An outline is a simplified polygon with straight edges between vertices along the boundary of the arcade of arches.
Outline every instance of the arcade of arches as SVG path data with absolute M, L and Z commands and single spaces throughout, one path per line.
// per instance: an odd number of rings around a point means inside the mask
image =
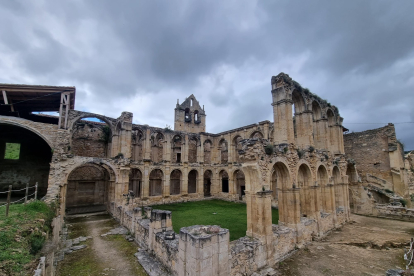
M 321 236 L 349 220 L 349 205 L 348 178 L 354 178 L 354 168 L 350 168 L 345 158 L 342 131 L 342 121 L 338 109 L 302 87 L 285 74 L 281 73 L 271 79 L 271 96 L 274 122 L 265 121 L 214 134 L 205 132 L 207 115 L 193 94 L 175 107 L 174 130 L 168 127 L 161 128 L 133 123 L 133 113 L 123 112 L 117 119 L 75 110 L 66 110 L 67 106 L 62 106 L 58 124 L 47 124 L 14 117 L 0 117 L 0 128 L 7 120 L 28 128 L 38 129 L 47 139 L 47 143 L 34 137 L 31 141 L 21 141 L 21 153 L 22 161 L 28 147 L 33 148 L 30 161 L 39 165 L 46 175 L 41 181 L 48 181 L 46 199 L 51 200 L 60 195 L 69 213 L 79 213 L 88 210 L 106 209 L 128 227 L 132 227 L 135 212 L 142 206 L 214 198 L 246 203 L 247 217 L 247 235 L 255 240 L 260 246 L 259 266 L 273 265 L 278 258 L 311 240 L 316 236 Z M 3 131 L 0 142 L 5 143 L 20 141 L 20 136 L 10 127 L 11 137 L 4 138 Z M 279 226 L 272 225 L 271 207 L 279 207 Z M 275 249 L 276 239 L 288 236 L 285 247 Z M 229 275 L 237 275 L 236 267 Z M 0 160 L 5 164 L 15 160 Z M 10 168 L 5 174 L 13 175 Z M 10 166 L 16 171 L 19 166 Z M 98 118 L 93 121 L 87 118 Z

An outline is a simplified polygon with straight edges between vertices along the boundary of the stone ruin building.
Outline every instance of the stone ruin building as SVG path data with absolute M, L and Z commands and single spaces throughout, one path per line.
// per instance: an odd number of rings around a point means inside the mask
M 414 164 L 410 153 L 404 157 L 404 150 L 402 145 L 397 139 L 394 125 L 390 123 L 386 126 L 376 129 L 353 133 L 344 134 L 345 150 L 348 166 L 356 167 L 356 171 L 351 169 L 356 174 L 349 174 L 350 207 L 352 212 L 358 214 L 414 221 L 414 210 L 410 209 L 411 205 L 410 189 L 414 184 L 413 172 Z
M 274 122 L 264 121 L 215 134 L 206 132 L 206 112 L 193 94 L 175 107 L 174 130 L 132 123 L 133 114 L 125 111 L 117 118 L 75 110 L 76 88 L 70 87 L 0 84 L 3 98 L 0 107 L 0 192 L 12 184 L 14 188 L 24 187 L 27 182 L 39 182 L 39 193 L 48 201 L 59 199 L 61 204 L 60 215 L 106 210 L 130 230 L 137 242 L 155 256 L 175 275 L 248 275 L 264 267 L 274 265 L 314 238 L 320 237 L 349 220 L 350 215 L 348 185 L 349 180 L 354 181 L 357 174 L 354 164 L 345 158 L 342 119 L 337 108 L 301 86 L 286 74 L 282 73 L 271 78 L 271 94 Z M 154 210 L 147 206 L 154 204 L 202 200 L 208 198 L 216 198 L 247 203 L 247 237 L 229 243 L 229 230 L 214 226 L 194 226 L 181 229 L 180 234 L 175 237 L 171 234 L 171 212 Z M 20 144 L 19 158 L 11 160 L 4 157 L 10 144 Z M 279 208 L 279 224 L 272 224 L 271 206 Z M 60 116 L 50 116 L 32 112 L 58 111 Z

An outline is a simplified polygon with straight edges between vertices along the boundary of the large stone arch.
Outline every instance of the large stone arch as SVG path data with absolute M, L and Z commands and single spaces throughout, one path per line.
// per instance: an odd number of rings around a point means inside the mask
M 214 175 L 213 171 L 210 167 L 209 169 L 205 169 L 203 173 L 204 195 L 206 197 L 211 196 L 211 187 Z
M 219 171 L 220 188 L 221 188 L 220 191 L 224 193 L 229 193 L 229 176 L 228 172 L 224 169 L 223 169 Z
M 41 138 L 48 144 L 51 149 L 55 149 L 55 143 L 56 137 L 49 137 L 45 135 L 34 127 L 37 123 L 24 119 L 18 118 L 12 118 L 17 120 L 20 122 L 10 120 L 8 119 L 6 120 L 1 117 L 3 116 L 0 116 L 0 126 L 1 124 L 19 127 L 23 128 L 30 131 L 34 133 Z M 56 128 L 55 130 L 53 129 L 49 130 L 52 132 L 54 130 L 56 134 L 57 133 L 57 126 L 51 125 L 54 128 Z M 40 124 L 38 128 L 42 128 L 44 124 Z
M 105 167 L 101 164 L 97 164 L 93 162 L 86 162 L 75 167 L 67 174 L 66 197 L 66 204 L 67 214 L 85 213 L 90 212 L 103 211 L 107 209 L 108 203 L 114 199 L 115 194 L 113 190 L 111 176 L 115 176 L 115 173 L 108 170 L 109 167 Z
M 52 141 L 50 141 L 43 135 L 39 135 L 39 132 L 34 127 L 2 120 L 0 124 L 0 192 L 6 192 L 11 184 L 13 190 L 23 190 L 14 192 L 12 196 L 24 196 L 26 184 L 33 187 L 38 183 L 38 199 L 46 195 L 49 187 L 49 178 L 52 158 L 54 150 Z M 55 128 L 50 128 L 49 131 L 54 132 Z M 31 187 L 30 194 L 35 191 Z M 6 193 L 2 193 L 0 196 L 6 196 Z M 57 154 L 61 152 L 56 150 Z M 26 120 L 21 121 L 26 123 Z
M 149 196 L 162 196 L 164 188 L 165 173 L 164 172 L 161 168 L 153 168 L 150 173 L 149 176 Z
M 314 218 L 316 210 L 316 204 L 315 200 L 316 196 L 315 194 L 315 190 L 312 186 L 312 182 L 313 178 L 312 176 L 312 172 L 308 164 L 304 163 L 298 164 L 297 179 L 297 185 L 299 189 L 300 197 L 300 212 L 301 216 L 306 217 L 310 217 Z
M 245 194 L 245 190 L 246 186 L 245 181 L 245 176 L 242 170 L 240 169 L 235 169 L 233 173 L 233 182 L 234 188 L 233 186 L 233 191 L 235 191 L 238 196 L 238 197 L 241 201 L 242 198 Z

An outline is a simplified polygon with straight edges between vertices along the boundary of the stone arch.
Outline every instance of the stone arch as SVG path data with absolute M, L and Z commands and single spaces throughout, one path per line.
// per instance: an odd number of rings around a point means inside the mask
M 182 174 L 181 170 L 177 169 L 175 169 L 171 172 L 170 177 L 170 195 L 178 195 L 181 193 L 182 179 Z
M 328 186 L 329 180 L 329 178 L 327 170 L 325 166 L 324 165 L 320 165 L 317 170 L 317 180 L 319 185 L 322 192 L 321 194 L 322 208 L 325 212 L 332 212 L 332 200 L 333 200 L 331 192 L 331 187 Z
M 203 144 L 204 152 L 204 164 L 211 164 L 211 151 L 213 144 L 211 141 L 212 140 L 206 139 Z
M 321 119 L 322 119 L 323 115 L 322 117 L 322 109 L 319 103 L 315 100 L 313 100 L 312 103 L 312 108 L 313 120 L 315 121 Z
M 239 149 L 240 150 L 242 149 L 242 145 L 241 145 L 240 141 L 244 139 L 239 135 L 237 135 L 233 138 L 233 142 L 232 144 L 234 151 L 234 156 L 233 160 L 240 163 L 241 161 L 239 153 Z
M 204 196 L 206 197 L 211 196 L 211 186 L 213 177 L 213 173 L 212 171 L 208 169 L 207 171 L 206 169 L 203 175 L 204 181 Z
M 149 195 L 152 196 L 161 196 L 163 191 L 164 173 L 161 169 L 157 168 L 158 169 L 154 169 L 150 172 L 149 179 Z
M 302 93 L 295 89 L 292 93 L 292 100 L 294 108 L 293 109 L 294 114 L 299 114 L 305 111 L 306 109 L 306 101 L 302 94 Z
M 315 207 L 314 192 L 311 188 L 312 184 L 312 174 L 310 168 L 307 164 L 303 163 L 298 166 L 297 185 L 300 190 L 299 192 L 300 196 L 300 215 L 304 217 L 314 217 Z
M 219 174 L 219 177 L 221 185 L 221 192 L 225 193 L 229 193 L 229 176 L 226 170 L 221 170 Z
M 144 154 L 145 133 L 142 129 L 138 128 L 134 128 L 132 131 L 131 144 L 131 159 L 134 161 L 139 161 L 143 160 Z
M 300 218 L 295 218 L 296 214 L 295 210 L 297 210 L 297 200 L 292 200 L 292 187 L 291 174 L 289 168 L 285 162 L 281 161 L 276 161 L 273 166 L 272 177 L 272 189 L 277 191 L 276 193 L 277 197 L 279 213 L 279 221 L 282 222 L 289 223 L 293 221 L 296 221 Z
M 220 157 L 220 163 L 223 164 L 227 164 L 228 162 L 228 144 L 226 139 L 222 138 L 219 143 Z
M 284 161 L 280 160 L 275 160 L 277 161 L 273 164 L 272 175 L 272 179 L 274 179 L 274 181 L 272 181 L 272 185 L 271 189 L 274 190 L 285 190 L 292 189 L 293 187 L 291 179 L 291 174 L 288 166 Z
M 52 142 L 50 138 L 47 137 L 40 132 L 35 128 L 29 125 L 27 125 L 11 121 L 7 121 L 3 120 L 0 118 L 0 125 L 4 124 L 5 125 L 9 125 L 23 128 L 34 133 L 41 138 L 48 144 L 51 149 L 54 149 L 54 142 Z M 23 121 L 32 122 L 27 120 L 19 118 L 19 120 Z
M 245 184 L 245 176 L 242 170 L 236 169 L 233 174 L 234 187 L 235 185 L 234 189 L 236 192 L 240 200 L 242 199 L 245 194 L 246 185 Z
M 336 117 L 334 111 L 330 108 L 328 108 L 326 112 L 327 117 L 328 121 L 328 126 L 334 126 L 336 123 Z
M 188 193 L 197 193 L 198 171 L 195 169 L 193 169 L 189 172 L 188 177 Z
M 108 202 L 115 197 L 112 191 L 111 174 L 106 168 L 99 164 L 89 162 L 78 166 L 69 172 L 67 177 L 66 200 L 66 204 L 67 214 L 71 214 L 93 212 L 106 210 Z
M 24 189 L 28 183 L 30 187 L 34 186 L 37 181 L 38 185 L 38 198 L 41 198 L 47 194 L 49 183 L 55 185 L 54 181 L 49 179 L 50 169 L 51 165 L 55 166 L 56 163 L 51 163 L 54 149 L 50 146 L 52 141 L 48 141 L 46 137 L 40 134 L 32 127 L 26 127 L 23 125 L 1 120 L 0 125 L 0 192 L 7 192 L 10 184 L 13 190 L 17 190 Z M 11 193 L 15 196 L 23 197 L 25 193 L 24 190 Z M 1 197 L 6 197 L 8 193 L 1 193 Z M 57 153 L 64 148 L 63 144 Z M 23 122 L 26 121 L 18 118 Z
M 114 121 L 110 120 L 106 117 L 99 114 L 89 113 L 83 113 L 82 115 L 78 116 L 71 120 L 71 121 L 69 124 L 68 129 L 72 130 L 75 124 L 79 122 L 81 120 L 87 118 L 96 118 L 100 120 L 105 122 L 111 129 L 111 133 L 115 133 L 114 125 Z
M 142 173 L 140 169 L 138 168 L 132 168 L 130 169 L 129 178 L 129 191 L 131 191 L 133 192 L 135 197 L 140 197 L 142 193 Z
M 255 139 L 263 139 L 264 137 L 263 133 L 261 131 L 255 130 L 257 131 L 253 131 L 250 136 L 250 138 Z
M 163 134 L 160 132 L 153 132 L 151 135 L 151 140 L 150 138 L 151 146 L 151 160 L 156 163 L 161 162 L 163 159 L 163 151 L 165 138 Z
M 345 198 L 344 197 L 342 184 L 342 179 L 340 171 L 338 167 L 339 166 L 334 166 L 332 170 L 332 176 L 334 185 L 335 195 L 335 206 L 338 207 L 344 207 Z

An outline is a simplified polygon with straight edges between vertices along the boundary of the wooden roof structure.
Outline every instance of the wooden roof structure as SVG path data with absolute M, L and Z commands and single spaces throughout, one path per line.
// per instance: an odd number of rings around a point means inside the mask
M 34 85 L 12 84 L 0 84 L 0 114 L 6 115 L 8 113 L 25 113 L 25 114 L 33 112 L 52 112 L 54 111 L 59 112 L 61 97 L 62 92 L 70 93 L 70 105 L 69 109 L 74 109 L 75 103 L 76 88 L 73 86 L 54 86 Z

